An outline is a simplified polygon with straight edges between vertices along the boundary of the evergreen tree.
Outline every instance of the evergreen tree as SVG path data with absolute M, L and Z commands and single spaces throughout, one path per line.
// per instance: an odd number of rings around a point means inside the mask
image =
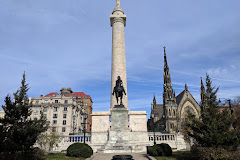
M 28 84 L 26 84 L 25 77 L 25 72 L 24 72 L 22 81 L 21 86 L 14 95 L 14 99 L 12 102 L 10 95 L 7 95 L 5 99 L 5 105 L 1 107 L 4 109 L 5 115 L 4 119 L 0 119 L 0 123 L 2 123 L 0 134 L 1 134 L 0 139 L 1 140 L 0 145 L 0 151 L 3 156 L 3 153 L 8 156 L 5 157 L 11 157 L 8 159 L 23 159 L 21 158 L 27 159 L 27 155 L 29 156 L 32 152 L 33 146 L 36 141 L 38 136 L 43 132 L 47 130 L 48 126 L 45 119 L 44 120 L 42 115 L 39 120 L 34 119 L 33 121 L 30 117 L 31 113 L 32 104 L 29 100 L 27 95 L 27 91 L 29 90 Z
M 201 105 L 202 111 L 201 115 L 199 119 L 194 116 L 190 113 L 188 114 L 188 118 L 189 120 L 187 124 L 188 131 L 187 132 L 189 136 L 195 139 L 200 146 L 205 147 L 223 148 L 228 149 L 236 149 L 239 143 L 239 139 L 238 135 L 236 131 L 232 129 L 232 125 L 234 120 L 234 118 L 231 114 L 228 109 L 225 110 L 221 112 L 219 111 L 218 106 L 217 95 L 216 95 L 219 88 L 212 87 L 212 82 L 209 76 L 210 75 L 206 75 L 206 90 L 202 85 L 201 88 Z
M 231 100 L 232 103 L 233 113 L 235 117 L 235 125 L 236 131 L 237 129 L 240 133 L 240 96 L 238 96 Z

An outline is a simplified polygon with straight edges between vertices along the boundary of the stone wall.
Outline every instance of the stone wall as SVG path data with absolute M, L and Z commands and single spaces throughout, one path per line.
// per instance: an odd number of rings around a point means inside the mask
M 173 150 L 173 151 L 186 150 L 190 150 L 190 145 L 185 142 L 182 134 L 165 134 L 158 132 L 155 133 L 155 138 L 156 144 L 165 143 L 169 144 Z M 132 148 L 130 152 L 140 152 L 144 151 L 145 147 L 142 147 L 142 145 L 147 146 L 153 146 L 154 144 L 154 133 L 152 132 L 131 132 L 124 136 L 129 136 L 125 138 L 133 140 L 131 142 L 137 149 Z M 87 133 L 86 134 L 86 144 L 90 145 L 93 149 L 94 152 L 96 152 L 102 148 L 107 142 L 109 139 L 109 132 L 96 132 L 91 134 Z M 66 151 L 68 147 L 69 146 L 74 143 L 83 143 L 83 134 L 79 135 L 69 136 L 64 136 L 63 135 L 62 140 L 58 145 L 58 147 L 54 147 L 53 151 L 55 152 Z M 98 141 L 98 143 L 92 143 L 92 137 L 96 138 L 95 142 Z M 147 139 L 143 140 L 144 137 L 147 137 Z M 111 134 L 117 134 L 113 132 L 112 132 Z

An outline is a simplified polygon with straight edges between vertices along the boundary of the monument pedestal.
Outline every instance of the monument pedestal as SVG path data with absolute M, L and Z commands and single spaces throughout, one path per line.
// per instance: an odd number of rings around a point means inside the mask
M 116 105 L 111 109 L 110 113 L 111 111 L 111 119 L 112 123 L 110 124 L 112 124 L 111 129 L 113 131 L 125 131 L 129 130 L 128 127 L 128 109 L 125 108 L 124 105 Z
M 128 109 L 120 107 L 114 107 L 108 112 L 94 112 L 92 115 L 92 131 L 91 146 L 95 152 L 112 153 L 137 153 L 146 152 L 146 146 L 150 145 L 149 143 L 147 130 L 146 117 L 147 113 L 144 111 L 129 111 Z M 128 115 L 129 117 L 129 123 L 128 120 Z M 111 128 L 110 125 L 110 120 L 111 122 Z M 111 115 L 111 120 L 110 118 Z
M 115 105 L 111 110 L 111 125 L 112 123 L 111 129 L 109 132 L 109 139 L 102 151 L 105 153 L 127 153 L 127 152 L 131 153 L 132 151 L 132 146 L 128 143 L 131 141 L 130 136 L 130 131 L 128 127 L 128 109 L 125 108 L 124 105 Z

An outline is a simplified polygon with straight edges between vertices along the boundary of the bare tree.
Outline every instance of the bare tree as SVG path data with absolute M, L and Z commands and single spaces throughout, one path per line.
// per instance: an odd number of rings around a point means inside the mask
M 51 132 L 49 133 L 44 133 L 40 135 L 39 136 L 37 142 L 38 145 L 43 149 L 49 152 L 53 151 L 54 146 L 55 147 L 58 147 L 58 145 L 61 141 L 63 139 L 61 135 L 56 132 Z

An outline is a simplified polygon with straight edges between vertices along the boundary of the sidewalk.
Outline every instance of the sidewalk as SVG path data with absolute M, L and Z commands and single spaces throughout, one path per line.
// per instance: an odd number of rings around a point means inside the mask
M 92 156 L 94 157 L 89 160 L 112 160 L 112 157 L 115 155 L 120 155 L 122 154 L 114 153 L 96 153 Z M 155 159 L 151 157 L 150 159 L 145 153 L 127 153 L 123 155 L 132 155 L 134 160 L 155 160 Z

